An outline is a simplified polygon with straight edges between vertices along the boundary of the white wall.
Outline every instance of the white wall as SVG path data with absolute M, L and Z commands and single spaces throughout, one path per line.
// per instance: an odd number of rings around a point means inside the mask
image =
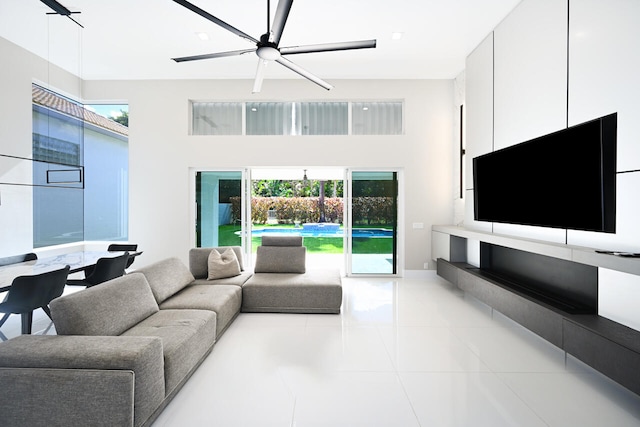
M 494 50 L 489 49 L 487 40 L 480 44 L 467 60 L 466 79 L 468 152 L 475 156 L 618 111 L 617 232 L 613 234 L 494 224 L 473 222 L 472 198 L 468 196 L 465 223 L 472 228 L 491 229 L 496 233 L 533 238 L 601 249 L 640 252 L 640 224 L 637 219 L 639 209 L 640 171 L 640 106 L 637 101 L 640 96 L 640 86 L 635 81 L 635 72 L 640 66 L 640 29 L 635 22 L 640 15 L 640 2 L 633 0 L 524 0 L 493 32 Z M 620 286 L 615 283 L 619 275 L 604 273 L 600 277 L 600 314 L 637 328 L 640 323 L 640 314 L 629 315 L 629 300 L 636 307 L 640 306 L 639 293 L 628 291 L 640 283 L 640 276 L 627 277 L 624 282 L 633 286 Z M 488 150 L 489 120 L 493 120 L 494 147 Z M 488 112 L 489 108 L 494 111 L 494 118 Z M 492 70 L 493 80 L 488 80 Z
M 186 261 L 190 244 L 190 216 L 189 168 L 218 168 L 300 166 L 320 166 L 380 168 L 395 167 L 403 169 L 405 181 L 405 268 L 411 270 L 423 269 L 423 264 L 430 261 L 430 229 L 432 224 L 449 223 L 453 218 L 452 190 L 453 80 L 430 80 L 332 81 L 336 89 L 327 92 L 306 81 L 300 80 L 266 80 L 261 95 L 250 95 L 252 82 L 239 80 L 165 81 L 86 81 L 83 93 L 85 100 L 120 99 L 129 102 L 130 132 L 130 240 L 139 243 L 146 255 L 139 259 L 140 265 L 169 256 L 177 256 Z M 405 136 L 189 136 L 189 100 L 351 100 L 402 99 L 405 103 Z M 412 229 L 411 224 L 417 222 L 425 223 L 424 229 Z
M 135 264 L 141 266 L 169 256 L 177 256 L 186 262 L 193 230 L 189 228 L 191 207 L 189 167 L 222 168 L 285 166 L 327 166 L 373 168 L 402 168 L 405 180 L 405 269 L 420 270 L 430 259 L 430 229 L 432 224 L 450 223 L 453 217 L 452 186 L 453 80 L 426 80 L 334 81 L 336 88 L 328 93 L 303 80 L 266 80 L 260 96 L 251 95 L 251 81 L 82 81 L 0 37 L 0 55 L 11 60 L 11 67 L 0 67 L 0 154 L 31 157 L 31 85 L 34 80 L 84 101 L 120 101 L 130 103 L 129 178 L 129 239 L 140 244 L 145 253 Z M 322 100 L 329 99 L 352 100 L 400 99 L 405 101 L 405 136 L 211 137 L 189 135 L 189 100 L 257 100 Z M 29 251 L 32 246 L 32 207 L 28 195 L 11 196 L 8 190 L 0 188 L 0 217 L 2 232 L 0 255 Z M 424 222 L 424 229 L 413 229 L 410 224 Z

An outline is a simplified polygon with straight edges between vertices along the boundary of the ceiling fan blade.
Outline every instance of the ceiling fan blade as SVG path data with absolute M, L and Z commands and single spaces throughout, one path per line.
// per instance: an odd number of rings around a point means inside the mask
M 236 56 L 242 55 L 242 54 L 255 52 L 257 50 L 254 48 L 252 49 L 248 49 L 232 51 L 223 52 L 190 56 L 185 57 L 171 58 L 176 62 L 182 62 L 198 60 L 219 58 L 223 57 Z
M 284 58 L 280 57 L 275 61 L 295 72 L 313 82 L 327 90 L 332 90 L 333 86 L 316 76 L 307 71 L 301 67 L 288 60 Z
M 331 51 L 350 50 L 355 49 L 376 48 L 376 40 L 369 40 L 345 42 L 318 44 L 301 46 L 284 47 L 279 49 L 282 56 L 285 55 Z
M 292 5 L 293 0 L 280 0 L 277 7 L 276 12 L 270 34 L 269 41 L 273 43 L 277 46 L 278 45 Z
M 268 61 L 259 58 L 254 84 L 253 88 L 252 93 L 260 93 L 264 77 L 265 71 Z
M 192 11 L 208 20 L 237 35 L 252 42 L 257 44 L 258 40 L 223 21 L 200 8 L 189 2 L 185 0 L 172 0 L 175 2 Z

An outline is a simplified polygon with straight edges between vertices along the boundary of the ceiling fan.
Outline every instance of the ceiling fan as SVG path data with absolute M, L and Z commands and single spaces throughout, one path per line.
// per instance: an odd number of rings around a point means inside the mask
M 173 0 L 177 3 L 225 29 L 255 44 L 255 48 L 183 57 L 171 58 L 177 62 L 181 62 L 235 56 L 255 52 L 259 58 L 256 76 L 254 82 L 253 93 L 260 92 L 266 66 L 270 61 L 274 61 L 286 67 L 311 81 L 328 90 L 333 89 L 332 85 L 285 58 L 285 55 L 370 48 L 376 48 L 376 39 L 369 40 L 318 44 L 301 46 L 283 47 L 278 46 L 292 5 L 293 0 L 279 0 L 274 19 L 273 26 L 270 25 L 270 0 L 267 0 L 267 32 L 257 39 L 245 33 L 185 0 Z

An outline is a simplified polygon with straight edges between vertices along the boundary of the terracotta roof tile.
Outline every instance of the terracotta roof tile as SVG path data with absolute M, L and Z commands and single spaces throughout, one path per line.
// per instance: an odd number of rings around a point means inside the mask
M 32 85 L 32 96 L 33 102 L 37 104 L 82 120 L 108 130 L 128 137 L 128 127 L 100 115 L 85 108 L 80 104 L 74 102 L 49 91 L 37 85 Z

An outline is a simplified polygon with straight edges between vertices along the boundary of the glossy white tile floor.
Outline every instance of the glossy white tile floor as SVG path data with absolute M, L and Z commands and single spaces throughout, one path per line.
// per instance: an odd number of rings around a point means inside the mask
M 640 397 L 592 370 L 535 335 L 453 287 L 430 271 L 427 279 L 363 279 L 343 278 L 344 291 L 343 310 L 339 315 L 240 314 L 214 348 L 210 355 L 156 421 L 153 427 L 218 426 L 275 426 L 280 427 L 335 426 L 430 426 L 570 426 L 640 426 Z M 55 333 L 44 313 L 39 310 L 34 313 L 34 333 Z M 10 338 L 20 334 L 20 316 L 13 315 L 1 329 Z M 64 293 L 80 290 L 69 287 Z
M 178 426 L 296 426 L 403 426 L 640 426 L 640 398 L 584 365 L 475 300 L 467 297 L 430 271 L 427 280 L 344 279 L 344 298 L 342 315 L 241 314 L 217 343 L 211 354 L 156 421 L 153 427 Z

